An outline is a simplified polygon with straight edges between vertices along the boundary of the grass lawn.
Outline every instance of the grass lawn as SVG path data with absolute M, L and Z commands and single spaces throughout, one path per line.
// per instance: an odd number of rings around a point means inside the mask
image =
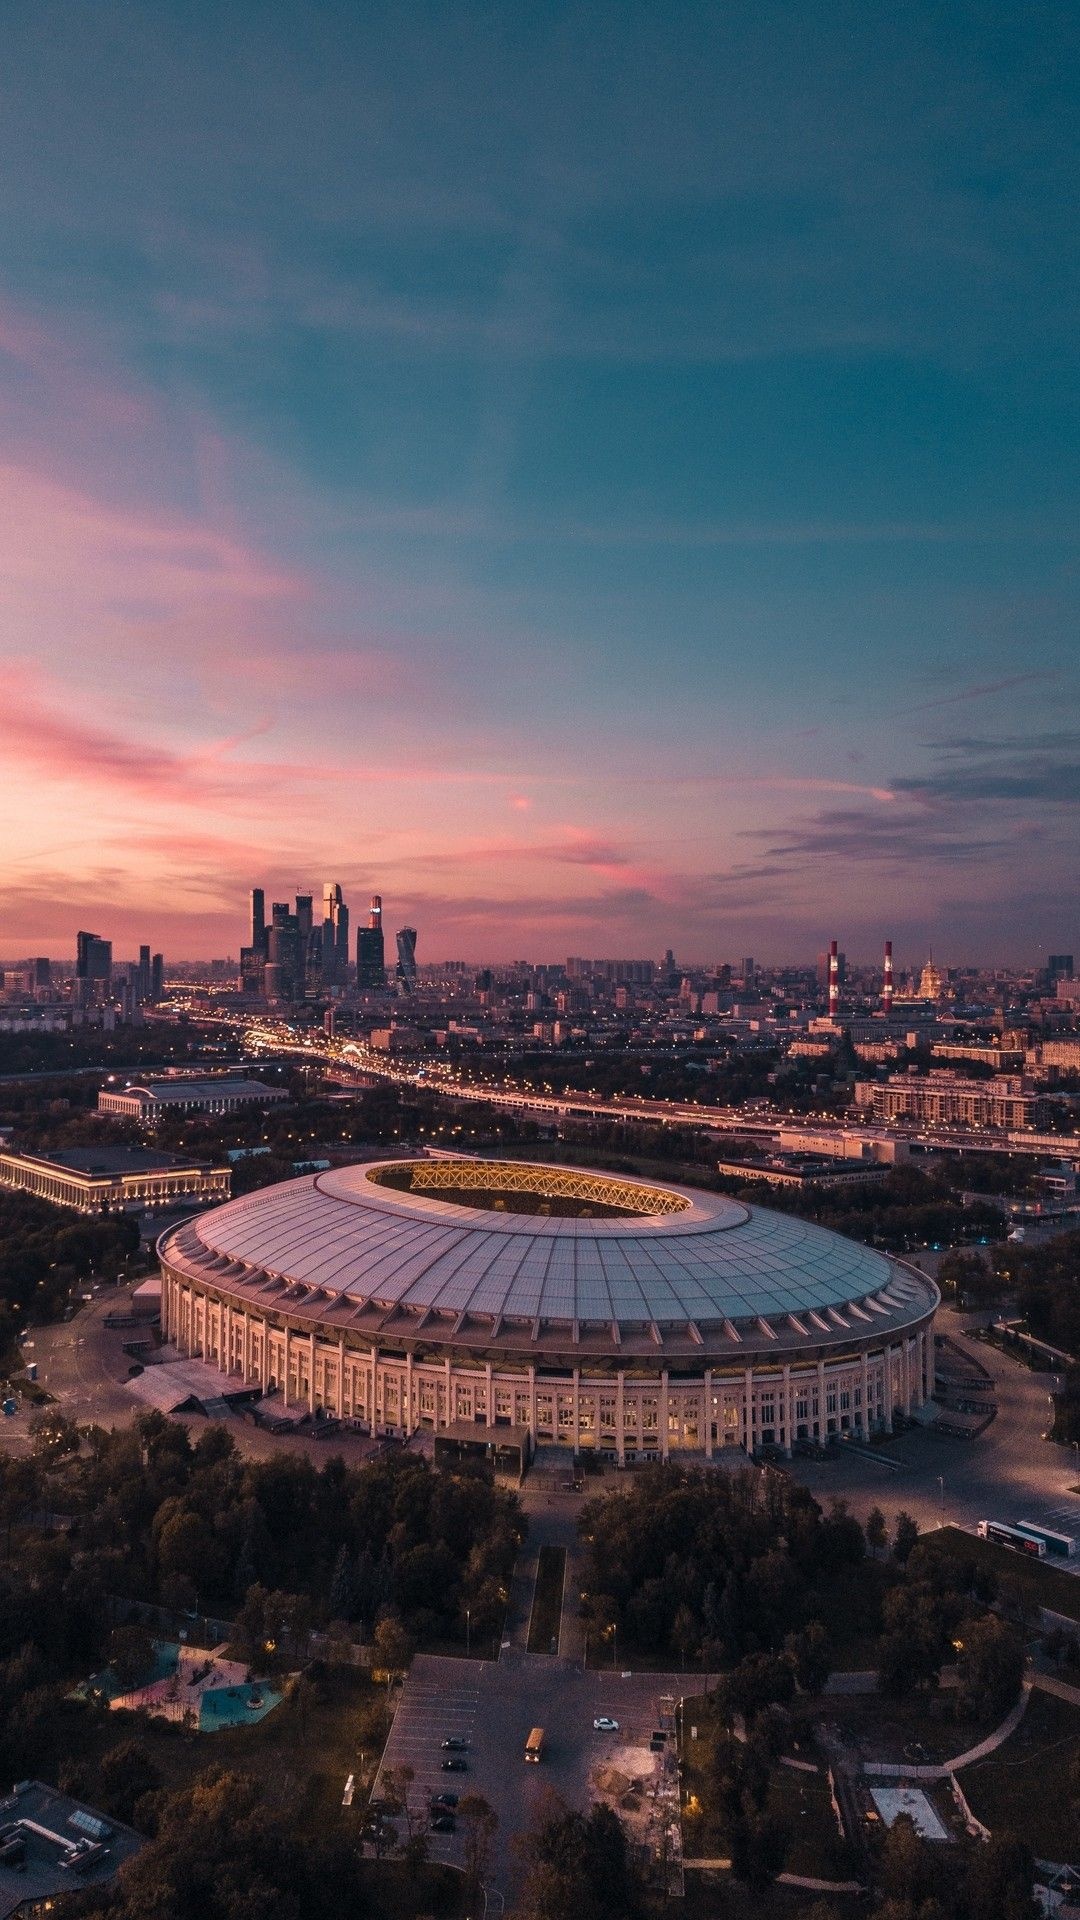
M 528 1650 L 533 1653 L 548 1653 L 553 1639 L 558 1644 L 564 1583 L 566 1554 L 564 1548 L 545 1545 L 540 1547 L 528 1637 Z
M 358 1837 L 370 1786 L 389 1730 L 385 1690 L 356 1668 L 325 1666 L 316 1670 L 259 1724 L 200 1735 L 141 1714 L 106 1711 L 75 1699 L 67 1701 L 57 1728 L 58 1746 L 66 1762 L 86 1770 L 91 1800 L 94 1763 L 111 1747 L 132 1739 L 144 1747 L 163 1787 L 176 1793 L 209 1769 L 223 1767 L 255 1776 L 264 1799 L 296 1828 L 324 1838 L 336 1831 L 353 1840 Z M 425 1871 L 422 1885 L 408 1876 L 399 1861 L 365 1859 L 360 1869 L 362 1885 L 372 1893 L 372 1910 L 387 1920 L 416 1920 L 417 1914 L 447 1917 L 461 1915 L 461 1875 L 435 1865 Z M 343 1788 L 350 1772 L 357 1776 L 354 1805 L 342 1808 Z
M 285 1697 L 281 1705 L 256 1725 L 198 1734 L 146 1715 L 121 1711 L 105 1713 L 72 1701 L 64 1715 L 60 1737 L 65 1755 L 90 1769 L 105 1751 L 124 1740 L 136 1739 L 146 1750 L 163 1786 L 176 1791 L 212 1766 L 254 1773 L 270 1799 L 287 1794 L 299 1825 L 342 1818 L 341 1795 L 349 1772 L 360 1776 L 360 1753 L 366 1753 L 364 1773 L 372 1779 L 387 1732 L 385 1693 L 364 1672 L 350 1667 L 328 1667 Z
M 851 1862 L 833 1811 L 825 1766 L 808 1735 L 802 1734 L 797 1756 L 821 1767 L 814 1774 L 778 1764 L 772 1769 L 767 1810 L 779 1821 L 785 1836 L 784 1870 L 827 1879 L 850 1878 Z M 730 1853 L 722 1820 L 715 1805 L 711 1779 L 711 1761 L 717 1720 L 713 1700 L 697 1695 L 684 1700 L 682 1760 L 683 1766 L 684 1849 L 688 1858 L 724 1858 Z
M 1067 1781 L 1080 1756 L 1080 1710 L 1066 1702 L 1035 1689 L 1021 1725 L 994 1755 L 964 1770 L 958 1779 L 974 1813 L 992 1832 L 1011 1830 L 1030 1845 L 1037 1857 L 1073 1864 L 1080 1854 L 1080 1824 L 1069 1802 Z
M 921 1691 L 897 1701 L 876 1694 L 849 1696 L 829 1696 L 811 1705 L 814 1716 L 836 1726 L 864 1759 L 901 1762 L 906 1758 L 905 1749 L 915 1742 L 921 1745 L 932 1763 L 942 1763 L 964 1752 L 987 1736 L 1005 1715 L 989 1719 L 957 1719 L 954 1710 L 955 1693 L 948 1689 L 929 1694 Z
M 866 1913 L 866 1901 L 856 1896 L 835 1895 L 818 1896 L 801 1889 L 773 1885 L 760 1894 L 754 1894 L 727 1875 L 689 1873 L 686 1877 L 686 1897 L 678 1909 L 680 1920 L 804 1920 L 816 1902 L 820 1901 L 832 1920 L 855 1920 Z
M 954 1527 L 945 1527 L 920 1536 L 919 1551 L 971 1562 L 977 1568 L 991 1571 L 997 1578 L 1000 1599 L 1004 1602 L 1014 1595 L 1022 1598 L 1029 1610 L 1042 1606 L 1080 1623 L 1080 1578 L 1043 1561 L 1031 1560 L 994 1542 L 968 1534 Z

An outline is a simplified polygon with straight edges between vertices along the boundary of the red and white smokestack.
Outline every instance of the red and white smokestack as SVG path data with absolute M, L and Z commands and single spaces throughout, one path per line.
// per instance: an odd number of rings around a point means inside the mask
M 834 938 L 830 943 L 828 965 L 828 1009 L 830 1018 L 835 1019 L 839 1012 L 839 978 L 838 941 Z
M 886 1018 L 890 1016 L 892 1009 L 894 985 L 893 976 L 893 967 L 892 944 L 891 940 L 886 940 L 884 946 L 884 956 L 882 1002 Z

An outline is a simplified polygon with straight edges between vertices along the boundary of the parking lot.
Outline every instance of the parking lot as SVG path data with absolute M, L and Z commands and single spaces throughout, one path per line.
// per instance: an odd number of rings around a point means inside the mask
M 386 1768 L 413 1767 L 416 1783 L 410 1796 L 421 1809 L 433 1793 L 481 1793 L 499 1815 L 493 1887 L 509 1903 L 523 1871 L 509 1843 L 514 1832 L 529 1827 L 547 1789 L 556 1789 L 569 1803 L 584 1808 L 589 1802 L 589 1778 L 595 1764 L 629 1745 L 647 1747 L 662 1696 L 702 1691 L 703 1676 L 585 1670 L 564 1660 L 506 1650 L 498 1662 L 474 1662 L 418 1655 L 405 1684 L 373 1793 L 378 1800 Z M 461 1866 L 464 1854 L 460 1829 L 453 1835 L 431 1834 L 431 1857 Z M 464 1773 L 443 1772 L 441 1741 L 452 1736 L 468 1739 Z M 525 1743 L 534 1725 L 545 1729 L 544 1755 L 538 1766 L 524 1762 Z M 618 1734 L 594 1731 L 593 1719 L 606 1714 L 620 1721 Z

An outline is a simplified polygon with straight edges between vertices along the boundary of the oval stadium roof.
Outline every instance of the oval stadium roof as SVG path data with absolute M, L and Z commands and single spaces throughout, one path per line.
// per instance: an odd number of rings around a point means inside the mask
M 417 1162 L 404 1175 L 433 1182 L 428 1191 L 404 1191 L 383 1182 L 402 1178 L 402 1162 L 357 1165 L 294 1180 L 227 1203 L 163 1240 L 163 1258 L 190 1258 L 208 1280 L 215 1271 L 226 1289 L 272 1282 L 320 1300 L 333 1319 L 345 1306 L 460 1320 L 609 1327 L 613 1332 L 720 1324 L 752 1326 L 769 1339 L 849 1337 L 936 1303 L 936 1290 L 865 1246 L 802 1220 L 714 1194 L 570 1169 L 465 1161 Z M 492 1211 L 492 1189 L 518 1184 L 541 1206 L 549 1189 L 596 1205 L 598 1217 L 559 1217 L 536 1212 Z M 485 1198 L 439 1197 L 443 1186 L 488 1188 Z

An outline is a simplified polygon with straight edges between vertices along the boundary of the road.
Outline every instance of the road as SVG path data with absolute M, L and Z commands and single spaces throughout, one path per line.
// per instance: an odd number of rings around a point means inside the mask
M 982 1518 L 1035 1519 L 1080 1536 L 1080 1497 L 1070 1490 L 1080 1482 L 1074 1450 L 1042 1440 L 1050 1415 L 1049 1397 L 1053 1375 L 1034 1372 L 991 1347 L 964 1337 L 965 1317 L 943 1307 L 937 1326 L 992 1373 L 998 1415 L 976 1440 L 959 1440 L 918 1429 L 866 1450 L 834 1449 L 822 1458 L 795 1459 L 788 1469 L 822 1501 L 841 1496 L 861 1519 L 876 1504 L 890 1517 L 900 1509 L 908 1510 L 924 1529 L 948 1523 L 971 1528 Z

